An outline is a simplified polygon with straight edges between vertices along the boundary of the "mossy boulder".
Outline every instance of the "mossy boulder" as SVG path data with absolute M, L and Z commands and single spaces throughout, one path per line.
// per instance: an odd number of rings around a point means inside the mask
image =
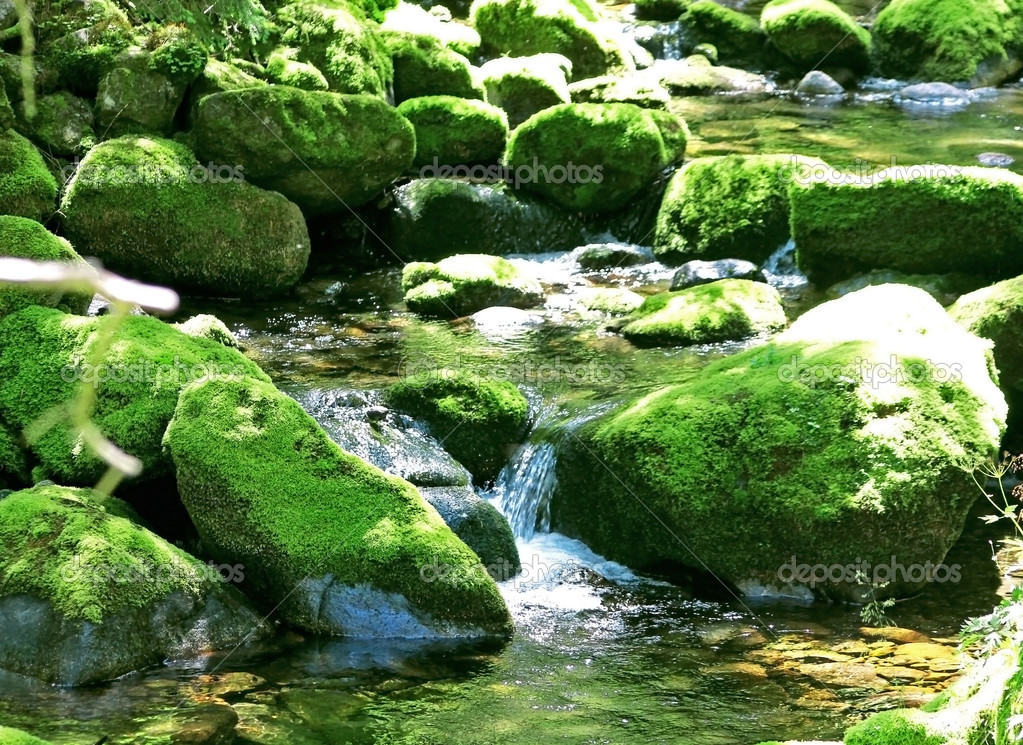
M 412 181 L 397 188 L 394 193 L 394 205 L 390 214 L 389 231 L 391 248 L 405 261 L 436 261 L 455 254 L 492 253 L 496 254 L 529 253 L 571 249 L 585 242 L 582 223 L 577 217 L 538 200 L 532 199 L 509 186 L 478 184 L 446 178 L 425 178 Z
M 515 130 L 508 145 L 504 160 L 511 169 L 533 169 L 534 177 L 522 183 L 522 187 L 573 211 L 593 212 L 617 210 L 625 206 L 657 177 L 663 169 L 678 159 L 680 128 L 671 132 L 673 148 L 666 146 L 661 127 L 667 125 L 647 110 L 631 104 L 564 104 L 542 111 Z M 679 118 L 669 115 L 677 123 Z
M 77 265 L 85 263 L 65 239 L 55 236 L 34 220 L 12 216 L 0 216 L 0 256 L 28 259 L 39 261 L 57 261 Z M 33 305 L 42 305 L 59 308 L 70 313 L 85 313 L 92 299 L 92 295 L 66 294 L 59 291 L 21 288 L 15 285 L 0 286 L 0 319 L 23 308 Z
M 0 84 L 0 131 L 6 130 L 15 125 L 14 111 L 4 86 Z
M 497 581 L 503 581 L 511 578 L 521 570 L 521 564 L 513 533 L 507 519 L 489 502 L 481 498 L 469 487 L 434 487 L 418 489 L 423 497 L 441 516 L 454 533 L 477 555 L 489 574 Z
M 728 93 L 754 96 L 768 93 L 768 79 L 763 75 L 732 67 L 714 65 L 705 55 L 695 54 L 681 60 L 671 60 L 659 65 L 656 71 L 660 85 L 673 95 L 680 96 L 710 95 L 717 93 Z
M 39 151 L 25 137 L 10 129 L 0 133 L 0 214 L 20 216 L 38 221 L 42 221 L 51 215 L 55 209 L 58 187 L 55 179 L 48 169 Z
M 692 4 L 692 0 L 636 0 L 634 4 L 636 17 L 641 20 L 674 21 Z
M 386 394 L 388 404 L 426 423 L 432 435 L 438 439 L 449 453 L 465 466 L 479 483 L 487 483 L 495 478 L 525 435 L 529 420 L 529 402 L 512 383 L 445 369 L 423 376 L 412 377 L 391 387 Z
M 996 85 L 1021 68 L 1017 51 L 1023 31 L 1023 17 L 1018 3 L 1008 3 L 1001 0 L 893 0 L 878 16 L 872 28 L 878 65 L 883 74 L 891 77 L 929 81 L 968 82 L 973 86 Z
M 66 91 L 60 91 L 56 93 L 39 97 L 36 102 L 36 114 L 32 119 L 28 119 L 24 102 L 18 102 L 16 128 L 42 149 L 54 156 L 69 158 L 83 155 L 96 144 L 93 104 Z
M 93 361 L 92 354 L 104 340 L 107 324 L 104 318 L 72 316 L 54 309 L 32 306 L 6 317 L 0 324 L 0 416 L 12 430 L 20 432 L 48 414 L 65 409 L 76 395 L 76 383 L 94 386 L 96 399 L 92 420 L 104 435 L 122 449 L 141 460 L 144 470 L 140 480 L 150 480 L 170 473 L 170 463 L 161 448 L 161 440 L 182 388 L 195 380 L 208 377 L 264 376 L 257 366 L 238 352 L 211 340 L 188 336 L 157 319 L 145 316 L 129 316 L 108 341 L 110 345 L 100 364 Z M 44 473 L 67 485 L 95 485 L 106 470 L 106 464 L 93 454 L 69 420 L 61 418 L 29 447 Z
M 365 204 L 412 165 L 416 148 L 413 126 L 381 99 L 367 95 L 344 95 L 279 86 L 269 86 L 210 95 L 200 101 L 195 124 L 196 152 L 202 160 L 243 166 L 246 180 L 263 188 L 279 192 L 300 206 L 306 215 L 346 212 L 348 208 Z
M 862 600 L 864 588 L 851 576 L 809 586 L 800 579 L 799 564 L 889 566 L 893 557 L 906 568 L 938 565 L 958 537 L 978 491 L 969 472 L 998 452 L 1006 415 L 1006 401 L 991 378 L 989 343 L 963 330 L 923 290 L 892 285 L 867 289 L 814 308 L 767 344 L 715 361 L 689 381 L 645 394 L 584 425 L 558 454 L 558 488 L 552 500 L 552 529 L 582 540 L 600 554 L 638 569 L 672 561 L 715 575 L 740 591 Z M 924 581 L 920 572 L 898 573 L 884 591 L 899 595 L 917 590 Z
M 22 731 L 7 727 L 0 726 L 0 745 L 50 745 L 47 741 L 37 738 Z
M 612 315 L 626 315 L 638 309 L 645 301 L 644 297 L 631 290 L 619 288 L 594 287 L 596 288 L 585 288 L 579 292 L 578 297 L 580 304 L 588 310 L 606 313 Z
M 677 346 L 712 343 L 741 339 L 778 330 L 785 326 L 786 318 L 778 291 L 766 284 L 742 279 L 725 279 L 677 291 L 650 296 L 627 318 L 620 332 L 628 339 L 639 346 Z
M 502 635 L 511 631 L 511 618 L 495 583 L 480 567 L 478 557 L 452 533 L 411 484 L 381 471 L 339 448 L 300 406 L 267 382 L 244 379 L 198 383 L 184 390 L 165 439 L 173 460 L 181 497 L 204 542 L 219 561 L 247 567 L 243 589 L 277 612 L 286 625 L 309 632 L 358 637 L 437 637 Z
M 664 262 L 682 263 L 692 259 L 710 260 L 736 258 L 762 263 L 790 238 L 789 189 L 794 180 L 804 175 L 810 178 L 814 171 L 827 168 L 823 161 L 791 154 L 737 155 L 694 159 L 674 174 L 664 195 L 658 215 L 654 243 L 655 254 Z
M 466 316 L 488 307 L 501 306 L 528 308 L 540 304 L 544 296 L 542 287 L 537 280 L 509 261 L 500 257 L 478 254 L 459 254 L 442 260 L 438 263 L 414 262 L 406 265 L 403 271 L 402 286 L 409 309 L 422 315 L 445 318 Z
M 29 479 L 28 460 L 21 439 L 0 420 L 0 489 L 11 489 L 26 485 Z
M 311 91 L 329 89 L 329 83 L 323 74 L 313 65 L 296 59 L 299 50 L 293 48 L 278 48 L 272 52 L 267 60 L 266 69 L 267 78 L 272 82 L 279 84 Z
M 445 46 L 435 37 L 394 32 L 386 32 L 383 37 L 386 46 L 391 55 L 394 71 L 394 101 L 399 103 L 409 99 L 426 96 L 447 95 L 484 100 L 486 96 L 482 82 L 476 79 L 472 65 L 467 58 Z
M 300 209 L 284 197 L 248 184 L 241 166 L 203 167 L 186 147 L 173 141 L 128 136 L 104 143 L 89 152 L 70 181 L 61 205 L 65 233 L 84 255 L 99 257 L 108 267 L 131 276 L 202 294 L 260 296 L 287 291 L 303 276 L 311 247 Z
M 571 102 L 571 97 L 567 82 L 571 74 L 572 64 L 567 58 L 559 54 L 546 53 L 523 57 L 502 57 L 486 62 L 479 70 L 486 89 L 488 102 L 505 110 L 511 127 L 516 127 L 537 113 L 552 106 Z
M 666 109 L 671 97 L 654 75 L 636 73 L 625 76 L 603 76 L 574 82 L 568 87 L 572 102 L 579 103 L 628 103 L 651 109 Z
M 475 58 L 481 44 L 480 34 L 470 26 L 452 21 L 450 17 L 444 19 L 422 7 L 401 1 L 393 8 L 387 11 L 381 27 L 381 31 L 431 36 L 448 48 L 470 59 Z
M 912 274 L 959 272 L 997 280 L 1023 273 L 1023 177 L 1001 169 L 932 165 L 892 168 L 864 177 L 828 170 L 825 176 L 805 184 L 801 178 L 790 191 L 792 237 L 796 242 L 798 267 L 819 285 L 826 286 L 860 272 L 882 267 Z M 964 236 L 978 236 L 978 240 L 964 240 Z
M 962 296 L 947 311 L 960 325 L 980 337 L 990 339 L 994 345 L 994 359 L 999 372 L 999 381 L 1004 388 L 1012 388 L 1023 393 L 1023 277 L 1016 277 Z
M 720 64 L 762 66 L 768 41 L 765 34 L 756 19 L 746 14 L 719 4 L 713 0 L 698 0 L 689 4 L 678 19 L 684 31 L 687 40 L 693 47 L 703 44 L 712 44 L 717 51 Z
M 413 124 L 417 145 L 414 166 L 496 163 L 504 151 L 508 134 L 508 118 L 502 109 L 483 102 L 451 96 L 429 96 L 405 100 L 398 108 L 398 112 Z
M 869 32 L 858 24 L 851 16 L 829 0 L 773 0 L 764 7 L 761 16 L 761 24 L 772 44 L 802 72 L 824 66 L 850 69 L 857 72 L 865 72 L 870 66 L 871 40 Z
M 506 56 L 527 56 L 542 53 L 558 53 L 571 60 L 576 74 L 584 78 L 628 68 L 627 56 L 615 40 L 608 36 L 599 26 L 600 12 L 589 0 L 475 0 L 470 11 L 471 20 L 481 37 L 483 50 L 493 57 Z
M 297 61 L 311 64 L 324 75 L 333 91 L 345 94 L 369 94 L 380 97 L 386 97 L 392 85 L 393 73 L 390 56 L 375 24 L 368 21 L 363 11 L 342 0 L 302 0 L 282 6 L 276 13 L 276 22 L 282 28 L 281 41 L 284 45 L 298 49 Z
M 203 71 L 189 89 L 188 100 L 188 125 L 193 126 L 197 114 L 200 101 L 205 97 L 217 93 L 241 89 L 267 86 L 267 81 L 233 64 L 214 59 L 210 59 Z
M 269 628 L 236 590 L 228 587 L 218 569 L 207 565 L 132 521 L 133 511 L 123 502 L 91 491 L 54 486 L 40 486 L 9 495 L 0 502 L 0 607 L 7 622 L 0 643 L 0 668 L 56 684 L 82 685 L 108 680 L 175 658 L 203 655 L 268 636 Z
M 156 54 L 135 46 L 120 53 L 99 84 L 96 100 L 95 114 L 98 130 L 106 136 L 114 137 L 131 133 L 146 133 L 167 136 L 174 131 L 176 114 L 184 100 L 187 89 L 202 67 L 194 74 L 174 74 L 158 67 Z
M 22 58 L 20 54 L 12 54 L 0 50 L 0 87 L 4 88 L 7 97 L 12 104 L 22 101 L 25 93 L 22 77 Z M 58 85 L 57 72 L 52 64 L 36 55 L 33 59 L 33 64 L 31 68 L 32 77 L 37 95 L 44 95 L 54 92 Z
M 46 65 L 55 69 L 61 87 L 86 97 L 94 97 L 104 76 L 114 68 L 116 59 L 121 52 L 137 41 L 136 32 L 125 14 L 113 0 L 82 0 L 82 2 L 56 3 L 40 7 L 41 12 L 36 15 L 37 41 Z

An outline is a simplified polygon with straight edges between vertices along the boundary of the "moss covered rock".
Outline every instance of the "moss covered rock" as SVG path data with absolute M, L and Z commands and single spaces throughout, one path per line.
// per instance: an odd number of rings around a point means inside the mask
M 503 581 L 511 578 L 521 570 L 521 563 L 512 530 L 506 518 L 489 502 L 481 498 L 469 487 L 433 487 L 418 489 L 423 497 L 441 516 L 445 522 L 462 541 L 474 551 L 489 574 L 497 581 Z
M 417 145 L 414 166 L 496 163 L 504 151 L 508 134 L 508 120 L 503 110 L 484 102 L 451 96 L 429 96 L 407 100 L 398 107 L 398 112 L 413 124 Z
M 688 41 L 695 47 L 701 44 L 712 44 L 717 51 L 719 60 L 722 64 L 762 66 L 768 39 L 756 19 L 746 14 L 719 4 L 713 0 L 698 0 L 689 4 L 679 19 Z
M 202 167 L 187 148 L 173 141 L 130 136 L 106 142 L 92 150 L 81 163 L 61 202 L 65 233 L 84 255 L 100 257 L 108 267 L 132 276 L 203 294 L 258 296 L 289 290 L 302 276 L 309 256 L 309 240 L 303 216 L 297 206 L 280 195 L 248 185 L 241 167 Z
M 865 290 L 814 308 L 769 343 L 714 362 L 688 382 L 651 392 L 583 426 L 558 455 L 558 488 L 552 500 L 552 528 L 582 540 L 604 556 L 639 568 L 671 560 L 713 574 L 742 591 L 861 598 L 864 589 L 851 577 L 809 586 L 789 564 L 889 566 L 893 554 L 904 567 L 938 565 L 958 537 L 978 491 L 969 472 L 997 452 L 1004 427 L 1006 401 L 991 379 L 988 343 L 962 330 L 924 291 L 892 284 Z M 896 572 L 887 591 L 904 595 L 924 582 L 919 570 L 908 576 Z
M 415 262 L 406 265 L 403 271 L 402 288 L 405 293 L 405 301 L 411 311 L 428 316 L 452 318 L 465 316 L 491 306 L 532 307 L 543 301 L 543 289 L 537 280 L 524 273 L 519 267 L 500 257 L 478 254 L 460 254 L 443 259 L 439 263 Z
M 13 489 L 27 484 L 29 477 L 28 464 L 25 451 L 20 438 L 0 420 L 0 489 Z
M 48 742 L 30 735 L 22 731 L 7 727 L 0 726 L 0 745 L 49 745 Z
M 871 35 L 849 15 L 829 0 L 773 0 L 764 7 L 761 16 L 761 25 L 775 47 L 803 72 L 822 66 L 845 68 L 860 72 L 866 71 L 870 65 Z
M 233 64 L 214 59 L 210 59 L 203 71 L 189 89 L 188 100 L 188 122 L 190 126 L 194 123 L 197 114 L 200 101 L 205 97 L 213 94 L 227 91 L 266 86 L 267 82 L 263 79 L 252 74 Z
M 55 179 L 46 166 L 38 150 L 25 138 L 13 130 L 0 133 L 0 214 L 20 216 L 41 222 L 51 215 L 55 208 L 58 187 Z
M 514 384 L 446 369 L 429 375 L 407 379 L 387 390 L 387 400 L 391 405 L 425 422 L 432 433 L 453 456 L 466 467 L 478 482 L 485 483 L 494 479 L 524 436 L 529 422 L 529 403 Z
M 413 98 L 426 96 L 447 95 L 483 100 L 486 96 L 482 82 L 476 79 L 472 66 L 467 58 L 445 46 L 433 36 L 389 32 L 384 35 L 385 44 L 391 55 L 394 71 L 394 101 L 398 103 Z
M 659 65 L 656 71 L 661 85 L 673 95 L 682 96 L 728 93 L 754 95 L 765 94 L 768 90 L 768 79 L 762 75 L 731 67 L 714 65 L 705 55 L 695 54 L 682 60 L 671 60 Z
M 246 566 L 244 589 L 273 609 L 292 627 L 313 632 L 358 637 L 420 637 L 506 634 L 512 623 L 500 593 L 471 550 L 456 537 L 410 483 L 384 473 L 340 449 L 299 405 L 267 383 L 245 378 L 237 381 L 211 381 L 191 386 L 182 395 L 165 440 L 175 465 L 180 494 L 204 542 L 221 562 Z
M 493 253 L 497 254 L 526 253 L 571 249 L 584 242 L 583 226 L 577 217 L 545 203 L 520 195 L 519 191 L 504 185 L 475 184 L 448 178 L 425 178 L 412 181 L 397 188 L 394 193 L 394 205 L 390 215 L 390 246 L 405 261 L 436 261 L 455 254 Z
M 297 60 L 312 65 L 324 75 L 333 91 L 346 94 L 370 94 L 384 98 L 391 88 L 393 73 L 390 56 L 381 39 L 376 25 L 367 21 L 364 11 L 342 0 L 301 0 L 284 6 L 276 12 L 276 21 L 282 29 L 281 40 L 284 45 L 298 49 Z
M 692 0 L 636 0 L 634 4 L 636 17 L 642 20 L 675 21 L 692 4 Z
M 20 432 L 43 416 L 70 404 L 76 394 L 75 382 L 95 386 L 96 402 L 92 419 L 104 435 L 128 453 L 140 459 L 145 469 L 141 479 L 151 479 L 167 474 L 171 468 L 160 443 L 182 388 L 198 378 L 215 377 L 263 376 L 258 367 L 236 351 L 211 340 L 188 336 L 154 318 L 134 315 L 126 319 L 110 341 L 110 348 L 99 365 L 90 356 L 104 338 L 105 318 L 78 317 L 34 305 L 6 317 L 0 324 L 0 415 L 10 428 Z M 73 485 L 93 485 L 107 468 L 84 444 L 80 435 L 66 419 L 62 419 L 30 445 L 44 472 L 61 482 Z
M 662 260 L 671 263 L 680 263 L 693 259 L 710 259 L 739 258 L 761 263 L 790 238 L 789 189 L 795 179 L 827 167 L 822 161 L 797 155 L 773 154 L 765 155 L 712 157 L 693 160 L 673 176 L 664 195 L 658 215 L 654 243 L 655 254 Z
M 948 309 L 951 316 L 962 326 L 978 336 L 991 340 L 994 344 L 994 359 L 999 372 L 999 381 L 1004 388 L 1013 388 L 1023 393 L 1023 277 L 1016 277 L 962 296 Z
M 219 572 L 132 521 L 133 511 L 121 501 L 90 491 L 54 486 L 39 486 L 10 495 L 0 502 L 0 606 L 6 621 L 0 645 L 0 668 L 52 683 L 78 685 L 110 680 L 173 658 L 199 656 L 267 636 L 269 629 L 235 589 L 230 589 Z
M 638 73 L 622 77 L 618 76 L 604 76 L 577 81 L 568 87 L 572 102 L 579 103 L 628 103 L 651 109 L 666 109 L 671 97 L 655 76 Z
M 384 21 L 381 25 L 381 30 L 417 35 L 425 35 L 433 37 L 446 47 L 470 59 L 475 57 L 481 44 L 480 34 L 470 26 L 452 21 L 450 17 L 445 20 L 417 5 L 402 2 L 386 12 Z
M 1023 20 L 1018 3 L 1008 3 L 1001 0 L 893 0 L 878 16 L 872 28 L 879 67 L 883 74 L 892 77 L 930 81 L 968 82 L 976 86 L 997 84 L 1006 79 L 1006 74 L 1020 69 L 1019 56 L 1012 50 L 1019 46 Z
M 84 262 L 67 241 L 52 234 L 36 221 L 12 216 L 0 216 L 0 256 L 46 261 L 58 261 L 82 266 Z M 68 312 L 81 314 L 87 311 L 92 295 L 64 294 L 50 290 L 36 290 L 20 288 L 16 286 L 0 286 L 0 319 L 30 305 L 42 305 L 59 308 Z
M 814 182 L 795 185 L 790 191 L 792 237 L 796 240 L 798 267 L 822 287 L 874 268 L 889 268 L 912 274 L 959 272 L 997 279 L 1023 274 L 1023 177 L 1001 169 L 938 166 L 895 167 L 862 178 L 832 170 Z M 964 240 L 964 236 L 978 236 L 978 240 Z
M 246 180 L 267 189 L 278 191 L 299 205 L 306 215 L 347 212 L 347 208 L 365 204 L 412 164 L 416 148 L 412 125 L 381 99 L 366 95 L 342 95 L 319 91 L 305 91 L 281 85 L 209 95 L 200 101 L 195 124 L 196 152 L 202 160 L 243 166 Z
M 328 90 L 329 86 L 328 82 L 324 75 L 314 65 L 296 60 L 298 49 L 285 47 L 274 50 L 267 60 L 266 69 L 266 75 L 271 82 L 311 91 L 320 90 Z
M 487 101 L 506 110 L 511 127 L 516 127 L 538 112 L 555 105 L 571 102 L 571 98 L 567 81 L 571 75 L 572 63 L 562 54 L 545 53 L 524 57 L 501 57 L 487 62 L 479 69 L 487 92 Z
M 786 325 L 786 319 L 777 290 L 767 284 L 739 279 L 726 279 L 678 291 L 653 295 L 628 317 L 620 332 L 633 343 L 643 346 L 686 345 L 711 343 L 748 338 L 755 335 L 778 330 Z
M 579 292 L 579 302 L 585 309 L 616 315 L 625 315 L 638 309 L 644 302 L 644 297 L 633 291 L 621 288 L 599 288 L 585 288 Z
M 484 51 L 493 56 L 527 56 L 547 52 L 561 54 L 570 59 L 578 76 L 585 77 L 600 75 L 627 67 L 627 54 L 597 25 L 600 17 L 597 7 L 588 0 L 474 0 L 470 14 L 473 24 L 480 34 Z
M 54 156 L 70 158 L 84 155 L 96 142 L 93 107 L 91 102 L 65 91 L 39 97 L 36 102 L 36 115 L 31 119 L 27 118 L 24 102 L 19 102 L 17 109 L 18 119 L 16 125 L 17 129 L 41 148 Z
M 120 53 L 99 83 L 95 109 L 97 126 L 104 135 L 114 137 L 131 133 L 149 133 L 165 136 L 171 135 L 175 127 L 175 116 L 184 99 L 187 88 L 204 65 L 192 74 L 174 74 L 158 66 L 156 54 L 135 46 Z
M 542 111 L 515 130 L 506 150 L 505 161 L 513 169 L 533 169 L 534 177 L 521 186 L 571 210 L 594 212 L 615 210 L 623 207 L 653 181 L 664 168 L 678 159 L 680 128 L 672 132 L 672 149 L 666 146 L 661 127 L 666 125 L 647 110 L 631 104 L 564 104 Z
M 121 52 L 137 41 L 136 33 L 124 12 L 111 0 L 82 0 L 82 2 L 60 2 L 42 5 L 36 17 L 37 41 L 46 65 L 54 67 L 60 86 L 82 96 L 91 97 L 96 95 L 100 81 L 115 65 L 115 60 Z

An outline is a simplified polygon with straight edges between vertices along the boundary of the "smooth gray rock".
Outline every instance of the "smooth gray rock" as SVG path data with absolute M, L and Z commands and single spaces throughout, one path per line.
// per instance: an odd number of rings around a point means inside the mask
M 743 279 L 766 283 L 767 279 L 762 269 L 752 262 L 736 259 L 722 259 L 714 261 L 693 260 L 682 265 L 673 275 L 670 290 L 675 291 L 691 287 L 710 283 L 723 279 Z

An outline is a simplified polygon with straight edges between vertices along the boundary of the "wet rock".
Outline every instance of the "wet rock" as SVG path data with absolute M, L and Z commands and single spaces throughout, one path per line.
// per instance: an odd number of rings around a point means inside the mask
M 572 255 L 582 268 L 586 270 L 601 270 L 640 265 L 655 261 L 653 253 L 649 248 L 630 244 L 608 243 L 590 244 L 576 249 Z
M 489 339 L 496 340 L 508 339 L 523 335 L 543 324 L 544 320 L 543 316 L 539 313 L 511 307 L 495 306 L 478 311 L 470 316 L 473 324 L 480 334 Z
M 514 536 L 507 520 L 493 505 L 479 497 L 468 487 L 437 487 L 431 488 L 420 488 L 420 492 L 429 504 L 434 507 L 457 536 L 476 553 L 487 572 L 497 581 L 504 581 L 516 575 L 522 569 Z
M 896 648 L 895 653 L 913 659 L 921 660 L 944 659 L 951 659 L 957 657 L 958 653 L 956 649 L 952 647 L 931 642 L 910 642 L 912 643 L 901 644 Z
M 464 254 L 449 257 L 435 264 L 426 262 L 414 262 L 406 265 L 402 277 L 402 288 L 405 292 L 405 302 L 413 312 L 432 317 L 453 318 L 471 314 L 490 306 L 534 307 L 542 302 L 544 294 L 541 284 L 519 266 L 499 257 L 477 254 Z
M 659 82 L 654 75 L 636 73 L 625 77 L 615 76 L 606 76 L 578 81 L 569 86 L 571 101 L 578 103 L 629 103 L 652 109 L 666 109 L 670 100 L 670 94 Z
M 1015 157 L 1004 153 L 990 152 L 981 153 L 976 156 L 977 161 L 982 165 L 988 167 L 1008 167 L 1015 163 Z
M 670 287 L 671 292 L 726 279 L 742 279 L 766 283 L 767 279 L 762 269 L 752 262 L 735 259 L 722 259 L 714 261 L 693 260 L 685 263 L 673 275 Z
M 769 82 L 764 76 L 727 66 L 715 66 L 703 55 L 695 55 L 682 60 L 660 62 L 653 68 L 660 80 L 661 85 L 673 95 L 707 95 L 717 93 L 763 94 L 769 91 Z
M 842 85 L 824 72 L 818 70 L 814 70 L 807 73 L 796 86 L 795 93 L 804 96 L 843 96 L 845 91 Z
M 859 630 L 860 634 L 868 638 L 878 638 L 900 644 L 913 643 L 930 642 L 930 638 L 926 635 L 920 632 L 914 630 L 892 626 L 879 628 L 867 627 L 861 627 Z
M 145 727 L 138 735 L 137 742 L 160 742 L 169 745 L 231 745 L 235 740 L 235 729 L 239 721 L 239 717 L 232 707 L 226 704 L 209 703 L 203 705 L 187 707 L 173 712 L 156 723 Z
M 816 664 L 801 664 L 798 669 L 800 673 L 826 685 L 843 688 L 860 688 L 881 690 L 887 687 L 886 681 L 878 675 L 875 666 L 866 663 L 831 662 Z
M 619 288 L 599 288 L 585 288 L 578 293 L 578 298 L 581 305 L 589 310 L 603 312 L 613 315 L 625 315 L 638 309 L 644 302 L 644 296 L 630 290 Z
M 971 101 L 968 92 L 944 82 L 933 82 L 929 83 L 921 83 L 903 87 L 897 94 L 897 100 L 904 102 L 920 104 L 960 106 Z

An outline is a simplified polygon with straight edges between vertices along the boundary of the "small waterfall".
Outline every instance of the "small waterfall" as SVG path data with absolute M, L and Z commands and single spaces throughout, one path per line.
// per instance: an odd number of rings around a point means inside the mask
M 769 279 L 771 284 L 777 287 L 797 287 L 808 283 L 808 278 L 798 270 L 795 258 L 796 246 L 794 241 L 790 239 L 787 243 L 778 248 L 766 261 L 763 268 Z

